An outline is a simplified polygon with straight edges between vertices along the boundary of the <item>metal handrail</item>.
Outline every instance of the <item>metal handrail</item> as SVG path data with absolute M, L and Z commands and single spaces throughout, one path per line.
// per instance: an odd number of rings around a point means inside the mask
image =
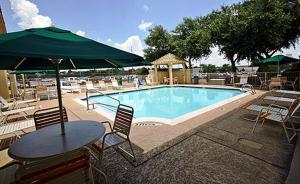
M 89 89 L 86 89 L 86 98 L 87 106 L 87 110 L 89 110 L 89 106 L 92 105 L 94 110 L 94 105 L 97 104 L 103 105 L 111 107 L 113 107 L 117 108 L 117 106 L 114 106 L 98 102 L 90 104 L 89 103 L 89 98 L 88 93 Z M 92 89 L 95 90 L 99 93 L 104 96 L 112 99 L 118 102 L 118 105 L 120 105 L 120 101 L 117 99 L 110 96 L 99 91 L 100 90 Z

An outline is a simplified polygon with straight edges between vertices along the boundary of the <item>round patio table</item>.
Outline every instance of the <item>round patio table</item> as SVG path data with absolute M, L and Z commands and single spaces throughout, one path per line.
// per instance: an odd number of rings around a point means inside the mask
M 104 135 L 105 131 L 105 126 L 97 121 L 82 120 L 78 121 L 70 121 L 65 123 L 65 133 L 64 137 L 61 133 L 61 124 L 56 124 L 46 127 L 25 135 L 9 147 L 8 154 L 11 157 L 17 160 L 26 161 L 32 161 L 49 157 L 65 153 L 70 151 L 75 150 L 92 143 L 98 140 Z

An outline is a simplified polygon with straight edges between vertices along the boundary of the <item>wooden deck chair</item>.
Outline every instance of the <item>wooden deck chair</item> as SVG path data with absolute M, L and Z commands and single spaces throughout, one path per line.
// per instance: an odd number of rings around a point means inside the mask
M 275 122 L 279 122 L 281 124 L 287 139 L 289 143 L 290 143 L 292 139 L 296 136 L 296 132 L 293 121 L 289 121 L 298 110 L 299 110 L 300 106 L 300 99 L 297 99 L 289 108 L 281 106 L 275 104 L 271 104 L 270 106 L 262 108 L 259 113 L 256 120 L 252 130 L 252 133 L 254 133 L 256 127 L 259 122 L 263 122 L 260 124 L 264 125 L 265 120 L 270 120 Z M 289 128 L 292 132 L 292 135 L 289 135 L 288 131 L 287 131 Z M 291 127 L 287 127 L 286 123 L 290 123 Z
M 60 123 L 60 114 L 59 107 L 52 107 L 54 108 L 43 109 L 36 111 L 33 116 L 36 129 L 38 129 L 51 125 L 55 124 Z M 67 113 L 65 107 L 63 107 L 63 116 L 64 122 L 68 122 L 68 118 Z
M 76 184 L 91 183 L 91 184 L 95 183 L 93 175 L 93 170 L 95 174 L 100 174 L 105 176 L 103 172 L 91 165 L 89 152 L 85 149 L 81 149 L 79 150 L 60 155 L 44 159 L 29 163 L 25 165 L 19 167 L 16 172 L 16 183 L 21 184 L 39 184 L 43 183 L 52 184 L 65 184 L 69 183 Z
M 103 151 L 107 149 L 112 147 L 114 148 L 116 147 L 123 152 L 128 155 L 135 161 L 135 156 L 129 136 L 133 117 L 134 111 L 132 107 L 120 104 L 118 107 L 116 114 L 115 120 L 113 126 L 111 126 L 110 122 L 106 121 L 101 123 L 105 123 L 109 124 L 109 125 L 111 132 L 105 134 L 103 138 L 95 143 L 91 146 L 92 150 L 96 150 L 98 153 L 99 157 L 99 161 L 101 161 L 103 153 Z M 122 149 L 119 145 L 125 142 L 128 142 L 130 147 L 131 153 L 130 153 L 123 149 Z

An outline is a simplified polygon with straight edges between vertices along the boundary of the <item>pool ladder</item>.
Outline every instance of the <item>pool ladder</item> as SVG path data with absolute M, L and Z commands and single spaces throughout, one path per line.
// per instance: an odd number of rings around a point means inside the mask
M 88 95 L 89 90 L 87 89 L 86 89 L 86 96 L 87 110 L 90 110 L 90 106 L 92 106 L 93 109 L 95 109 L 95 105 L 100 105 L 104 106 L 110 110 L 115 111 L 117 111 L 115 110 L 119 107 L 117 106 L 120 105 L 120 101 L 119 100 L 108 95 L 103 93 L 98 90 L 97 89 L 97 93 L 99 93 L 103 96 L 107 97 L 111 99 L 113 99 L 113 100 L 118 102 L 118 105 L 116 106 L 103 103 L 99 102 L 97 102 L 89 103 L 89 93 Z M 95 91 L 95 89 L 92 90 Z

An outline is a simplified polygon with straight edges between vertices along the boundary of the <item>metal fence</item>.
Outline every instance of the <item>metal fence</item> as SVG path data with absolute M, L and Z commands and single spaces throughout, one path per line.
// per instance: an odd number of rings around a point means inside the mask
M 242 74 L 238 74 L 220 73 L 202 73 L 201 75 L 200 73 L 200 78 L 209 80 L 212 79 L 225 79 L 225 85 L 233 85 L 234 83 L 238 83 Z M 248 83 L 256 87 L 260 87 L 262 81 L 270 81 L 271 79 L 279 76 L 277 72 L 258 72 L 254 75 L 249 75 L 248 78 Z M 297 80 L 296 88 L 299 90 L 300 82 L 299 80 L 300 76 L 300 71 L 297 71 L 293 72 L 288 72 L 282 73 L 281 72 L 280 77 L 287 77 L 288 82 L 289 81 L 293 81 Z

